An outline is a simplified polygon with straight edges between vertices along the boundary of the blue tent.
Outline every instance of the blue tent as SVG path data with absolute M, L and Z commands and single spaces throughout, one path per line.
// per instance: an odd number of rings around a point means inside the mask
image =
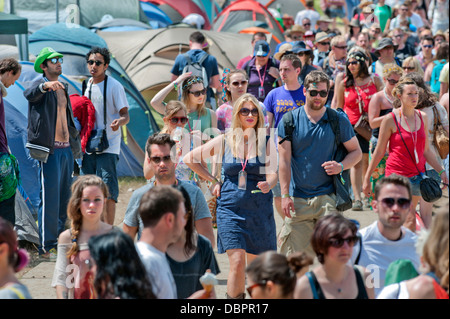
M 80 82 L 85 78 L 89 77 L 85 56 L 93 46 L 107 47 L 106 43 L 100 36 L 88 29 L 77 25 L 71 25 L 63 23 L 59 23 L 45 27 L 30 35 L 29 40 L 29 49 L 31 53 L 37 56 L 43 47 L 51 47 L 64 55 L 63 73 L 78 82 Z M 129 105 L 130 123 L 128 127 L 133 137 L 143 152 L 148 136 L 159 130 L 155 121 L 146 102 L 132 81 L 113 56 L 107 71 L 108 75 L 113 77 L 121 83 L 124 87 Z
M 140 1 L 140 5 L 142 9 L 147 17 L 149 21 L 149 24 L 155 29 L 160 28 L 164 28 L 172 24 L 173 23 L 169 16 L 155 5 L 151 3 Z

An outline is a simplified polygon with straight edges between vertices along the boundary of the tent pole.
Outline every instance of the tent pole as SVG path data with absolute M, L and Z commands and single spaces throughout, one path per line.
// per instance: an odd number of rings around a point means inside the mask
M 55 15 L 56 19 L 56 23 L 59 23 L 59 0 L 56 0 L 56 7 L 55 11 L 56 9 Z

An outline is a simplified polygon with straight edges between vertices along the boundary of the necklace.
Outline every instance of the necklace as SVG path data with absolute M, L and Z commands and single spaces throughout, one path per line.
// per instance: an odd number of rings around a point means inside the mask
M 390 99 L 387 94 L 386 89 L 385 87 L 383 90 L 385 98 L 386 98 L 391 105 L 393 105 L 393 100 Z

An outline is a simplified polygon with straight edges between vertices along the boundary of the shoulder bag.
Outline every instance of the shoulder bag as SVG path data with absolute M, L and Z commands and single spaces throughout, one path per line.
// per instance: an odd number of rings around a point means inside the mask
M 104 110 L 104 129 L 96 129 L 92 130 L 91 134 L 87 142 L 86 149 L 86 153 L 90 154 L 95 153 L 101 153 L 109 147 L 109 144 L 107 136 L 107 131 L 106 124 L 107 126 L 106 115 L 107 110 L 106 105 L 107 90 L 106 92 L 107 84 L 107 77 L 105 74 L 103 94 Z M 92 85 L 91 81 L 89 92 L 89 100 L 91 100 Z
M 396 124 L 398 131 L 408 153 L 416 167 L 421 178 L 420 185 L 420 189 L 421 195 L 424 200 L 428 202 L 432 202 L 436 201 L 442 197 L 442 190 L 438 182 L 434 179 L 420 172 L 413 157 L 410 152 L 402 136 L 400 128 L 395 114 L 392 111 L 392 115 Z
M 355 84 L 355 90 L 358 96 L 358 102 L 359 108 L 361 115 L 359 119 L 355 125 L 354 126 L 354 130 L 366 140 L 369 141 L 372 135 L 372 130 L 369 123 L 368 116 L 367 112 L 364 111 L 364 108 L 363 101 L 357 86 Z
M 448 154 L 449 154 L 449 136 L 447 132 L 440 121 L 439 114 L 437 109 L 436 106 L 433 106 L 434 120 L 434 134 L 433 139 L 434 145 L 435 145 L 441 159 L 446 159 Z

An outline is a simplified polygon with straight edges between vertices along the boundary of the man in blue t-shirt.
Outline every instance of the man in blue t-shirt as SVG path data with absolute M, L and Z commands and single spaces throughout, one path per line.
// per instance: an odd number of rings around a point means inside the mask
M 329 78 L 323 71 L 312 71 L 306 76 L 303 90 L 306 97 L 305 106 L 292 111 L 294 127 L 292 135 L 292 141 L 286 140 L 278 146 L 279 154 L 279 177 L 282 197 L 281 202 L 282 210 L 285 216 L 284 222 L 279 239 L 281 243 L 280 251 L 286 255 L 298 251 L 302 251 L 315 255 L 310 245 L 310 238 L 316 222 L 321 217 L 335 210 L 335 193 L 332 175 L 336 175 L 353 166 L 361 159 L 362 153 L 352 127 L 346 115 L 338 112 L 340 135 L 340 141 L 349 152 L 341 163 L 331 160 L 336 149 L 335 136 L 329 122 L 325 106 L 330 88 Z M 278 129 L 278 140 L 280 141 L 286 136 L 284 120 L 279 122 Z
M 186 52 L 193 63 L 195 62 L 199 62 L 204 54 L 208 55 L 204 62 L 202 64 L 206 71 L 208 78 L 209 87 L 207 91 L 207 101 L 211 101 L 214 96 L 213 88 L 217 90 L 221 90 L 221 86 L 219 73 L 217 61 L 215 57 L 206 53 L 203 49 L 208 44 L 204 35 L 201 32 L 197 31 L 190 35 L 189 42 L 190 50 Z M 188 62 L 183 54 L 179 54 L 176 58 L 173 66 L 171 72 L 172 75 L 171 80 L 172 82 L 176 80 L 183 72 L 184 67 L 188 64 Z
M 301 62 L 297 55 L 293 54 L 283 54 L 280 60 L 279 72 L 284 85 L 270 91 L 264 102 L 268 117 L 269 128 L 277 128 L 280 121 L 284 114 L 304 105 L 305 103 L 305 97 L 303 91 L 303 86 L 299 83 L 298 78 L 301 71 Z M 276 186 L 272 190 L 276 209 L 280 216 L 284 217 L 281 208 L 281 195 L 279 181 Z

